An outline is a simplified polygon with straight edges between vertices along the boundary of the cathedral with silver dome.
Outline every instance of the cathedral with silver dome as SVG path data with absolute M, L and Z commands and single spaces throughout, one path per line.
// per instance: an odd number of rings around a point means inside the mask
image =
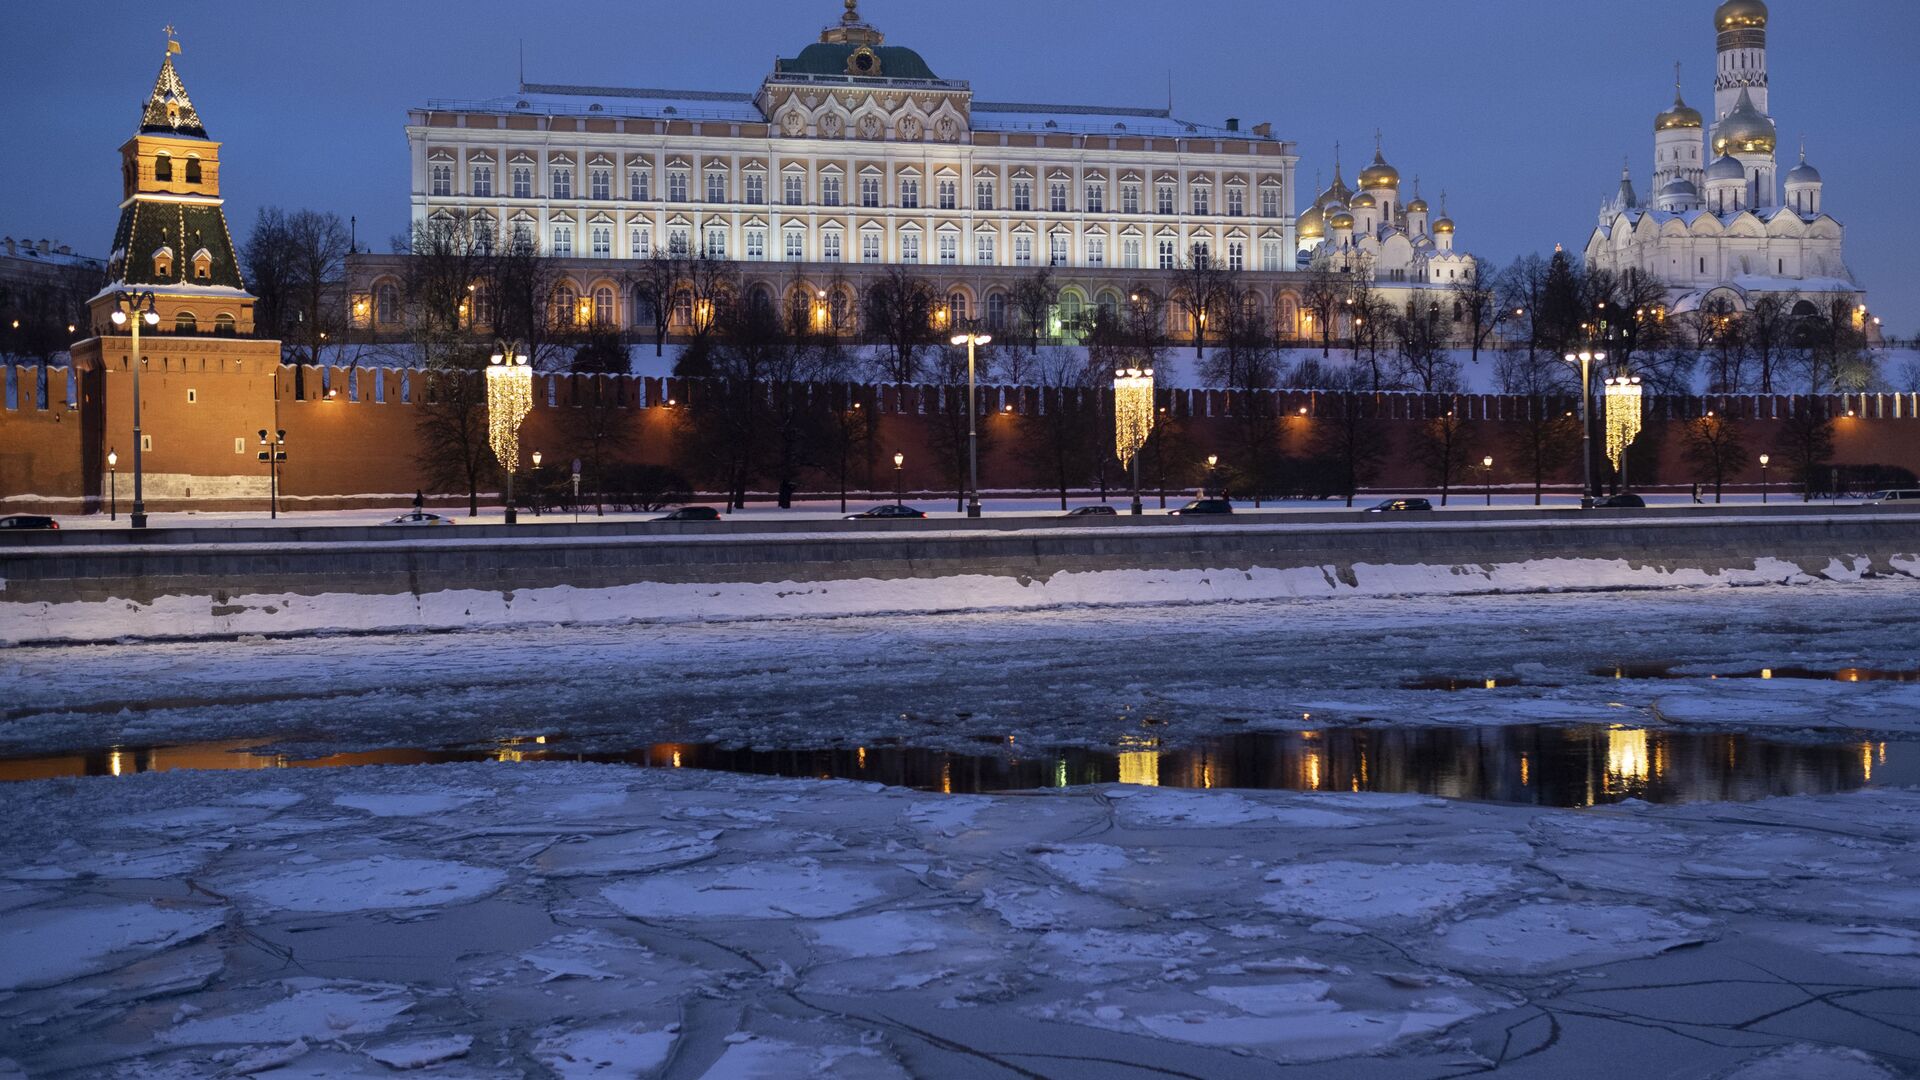
M 1746 311 L 1761 294 L 1778 294 L 1802 314 L 1827 310 L 1833 301 L 1846 300 L 1864 314 L 1864 294 L 1843 261 L 1843 226 L 1825 211 L 1823 178 L 1800 147 L 1798 163 L 1781 178 L 1778 173 L 1779 136 L 1770 109 L 1766 45 L 1770 14 L 1764 0 L 1724 0 L 1713 13 L 1718 49 L 1712 122 L 1685 101 L 1677 69 L 1673 104 L 1654 119 L 1654 166 L 1647 198 L 1636 189 L 1630 164 L 1622 173 L 1618 192 L 1604 204 L 1585 253 L 1589 266 L 1620 272 L 1632 269 L 1649 274 L 1669 287 L 1675 313 L 1710 305 Z
M 1412 199 L 1403 200 L 1400 171 L 1387 162 L 1377 139 L 1373 161 L 1359 172 L 1357 191 L 1345 182 L 1337 149 L 1333 181 L 1297 219 L 1298 268 L 1363 275 L 1379 285 L 1450 285 L 1471 275 L 1475 257 L 1455 249 L 1456 223 L 1446 213 L 1444 194 L 1438 217 L 1420 194 L 1416 177 Z

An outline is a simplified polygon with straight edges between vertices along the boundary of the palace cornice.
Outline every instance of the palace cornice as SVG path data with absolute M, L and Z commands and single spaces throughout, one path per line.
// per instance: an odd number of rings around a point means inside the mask
M 1148 150 L 1084 145 L 1085 140 L 1152 138 L 1156 142 L 1211 144 L 1223 140 L 1178 138 L 1171 136 L 1070 136 L 1082 144 L 1069 146 L 1024 146 L 999 144 L 997 133 L 975 131 L 973 141 L 952 143 L 930 141 L 831 139 L 743 134 L 680 134 L 664 132 L 591 132 L 408 125 L 408 139 L 445 144 L 480 142 L 494 145 L 550 147 L 563 142 L 576 148 L 622 149 L 651 141 L 695 152 L 710 147 L 714 152 L 737 153 L 742 145 L 781 148 L 795 156 L 841 156 L 883 152 L 940 155 L 989 152 L 1046 159 L 1068 154 L 1125 154 L 1129 160 L 1175 161 L 1187 157 L 1225 158 L 1258 161 L 1298 162 L 1297 154 L 1289 143 L 1250 141 L 1246 150 L 1213 149 L 1211 145 Z

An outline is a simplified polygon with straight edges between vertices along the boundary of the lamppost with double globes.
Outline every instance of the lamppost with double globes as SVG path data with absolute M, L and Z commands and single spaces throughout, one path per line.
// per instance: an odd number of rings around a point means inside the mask
M 283 428 L 270 433 L 265 429 L 258 429 L 258 437 L 262 449 L 259 453 L 259 459 L 269 464 L 270 484 L 270 519 L 277 519 L 277 467 L 287 459 L 285 449 L 286 433 Z
M 956 347 L 964 344 L 967 348 L 968 366 L 968 410 L 969 426 L 968 439 L 970 496 L 966 512 L 968 518 L 981 518 L 978 481 L 977 458 L 976 347 L 991 343 L 991 335 L 970 331 L 952 335 L 951 342 Z
M 131 328 L 132 412 L 134 443 L 134 501 L 130 522 L 131 528 L 142 529 L 148 527 L 143 491 L 143 438 L 142 434 L 140 380 L 142 364 L 140 354 L 140 332 L 142 324 L 150 327 L 159 325 L 159 317 L 155 307 L 155 295 L 150 291 L 122 291 L 115 295 L 116 308 L 110 316 L 114 326 Z
M 1564 357 L 1569 364 L 1578 364 L 1581 374 L 1581 390 L 1580 413 L 1582 429 L 1582 454 L 1584 481 L 1581 503 L 1582 509 L 1592 509 L 1594 504 L 1592 470 L 1590 404 L 1591 369 L 1592 363 L 1606 361 L 1607 353 L 1583 349 L 1576 353 L 1569 353 Z

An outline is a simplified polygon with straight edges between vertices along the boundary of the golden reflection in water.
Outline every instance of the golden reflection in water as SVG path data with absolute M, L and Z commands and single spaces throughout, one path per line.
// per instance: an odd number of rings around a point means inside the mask
M 108 752 L 108 767 L 111 775 L 119 776 L 132 769 L 132 764 L 123 751 L 114 748 Z
M 1125 785 L 1148 786 L 1159 786 L 1159 752 L 1155 750 L 1123 752 L 1118 754 L 1119 772 L 1119 783 Z
M 1488 678 L 1484 680 L 1484 689 L 1491 690 L 1497 689 L 1497 680 L 1493 678 Z
M 677 769 L 682 767 L 682 755 L 680 749 L 676 749 L 672 752 L 671 761 L 671 766 Z
M 1520 771 L 1520 782 L 1523 787 L 1529 785 L 1530 781 L 1530 765 L 1528 755 L 1522 754 L 1519 759 Z
M 1773 677 L 1773 670 L 1769 668 L 1761 670 L 1761 678 L 1764 680 L 1771 680 Z
M 1860 750 L 1863 769 L 1863 779 L 1871 782 L 1873 771 L 1873 744 L 1867 743 L 1861 746 Z
M 942 766 L 942 774 L 941 789 L 944 794 L 952 794 L 951 761 L 943 761 Z
M 1654 772 L 1654 765 L 1649 749 L 1647 731 L 1614 728 L 1608 731 L 1607 779 L 1609 792 L 1625 791 L 1630 784 L 1645 783 Z
M 1054 786 L 1061 788 L 1067 787 L 1069 779 L 1067 761 L 1063 758 L 1059 758 L 1056 763 L 1055 782 Z
M 863 770 L 866 768 L 866 761 L 867 755 L 866 748 L 863 746 L 857 749 L 858 767 Z
M 1308 790 L 1320 790 L 1322 775 L 1322 761 L 1321 754 L 1316 750 L 1310 750 L 1305 754 L 1303 763 L 1305 784 Z

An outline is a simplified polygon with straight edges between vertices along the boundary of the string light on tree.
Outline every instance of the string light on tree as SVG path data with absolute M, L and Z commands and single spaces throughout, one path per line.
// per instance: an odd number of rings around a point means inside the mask
M 1640 377 L 1622 376 L 1607 379 L 1604 386 L 1606 433 L 1606 454 L 1616 469 L 1621 467 L 1627 449 L 1642 430 L 1643 389 Z

